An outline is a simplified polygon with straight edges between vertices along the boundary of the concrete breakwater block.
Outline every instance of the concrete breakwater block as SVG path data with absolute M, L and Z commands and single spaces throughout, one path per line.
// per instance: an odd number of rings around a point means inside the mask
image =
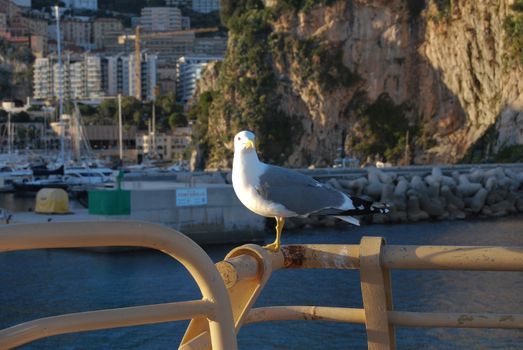
M 414 221 L 414 222 L 427 219 L 430 217 L 429 214 L 424 211 L 420 209 L 419 199 L 418 197 L 414 195 L 410 195 L 408 198 L 407 207 L 407 212 L 409 220 L 410 221 Z
M 467 209 L 472 212 L 475 213 L 479 213 L 485 204 L 488 193 L 488 191 L 483 188 L 480 188 L 475 194 L 473 197 L 464 199 L 466 204 L 467 204 Z
M 523 213 L 523 171 L 517 171 L 500 167 L 487 170 L 476 168 L 469 170 L 454 170 L 450 172 L 444 172 L 438 167 L 433 167 L 430 173 L 419 176 L 419 172 L 411 174 L 404 174 L 388 173 L 376 168 L 370 168 L 366 174 L 354 179 L 332 178 L 326 181 L 329 186 L 339 189 L 351 195 L 355 195 L 370 200 L 388 203 L 390 207 L 390 214 L 359 217 L 362 222 L 382 223 L 413 222 L 424 220 L 460 220 L 468 217 L 483 216 L 495 217 L 519 212 Z M 297 227 L 310 226 L 346 225 L 339 220 L 310 219 L 292 219 L 293 225 Z
M 513 166 L 509 168 L 498 167 L 486 170 L 478 168 L 468 170 L 460 166 L 451 171 L 442 171 L 440 167 L 426 168 L 414 168 L 411 174 L 406 167 L 394 173 L 374 168 L 359 176 L 352 172 L 347 173 L 347 178 L 342 178 L 342 173 L 336 172 L 336 177 L 325 178 L 325 182 L 333 188 L 370 200 L 388 203 L 391 209 L 390 214 L 360 217 L 361 222 L 385 223 L 430 220 L 463 219 L 467 217 L 488 216 L 501 216 L 519 212 L 523 214 L 523 171 Z M 230 181 L 230 172 L 193 174 L 177 173 L 176 182 L 225 184 Z M 342 221 L 331 218 L 296 218 L 289 220 L 286 228 L 309 226 L 321 226 L 346 225 Z M 151 202 L 162 207 L 172 205 L 173 195 L 165 197 L 165 204 L 155 197 L 153 201 L 145 200 L 135 201 L 134 210 L 150 209 Z M 221 188 L 221 186 L 210 186 L 209 188 Z M 225 205 L 220 202 L 217 206 Z M 140 205 L 147 205 L 142 209 Z
M 445 200 L 449 207 L 452 205 L 454 207 L 459 210 L 463 210 L 465 206 L 465 204 L 461 197 L 458 196 L 454 194 L 451 190 L 449 186 L 443 185 L 440 192 L 442 196 Z

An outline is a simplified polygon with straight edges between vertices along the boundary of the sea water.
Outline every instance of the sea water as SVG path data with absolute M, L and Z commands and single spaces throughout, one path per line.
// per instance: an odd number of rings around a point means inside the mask
M 191 278 L 181 265 L 164 254 L 147 250 L 112 253 L 99 253 L 87 250 L 60 250 L 52 250 L 0 253 L 0 329 L 37 318 L 73 312 L 197 299 L 202 297 Z M 523 313 L 523 272 L 396 271 L 392 272 L 394 309 L 406 311 Z M 364 235 L 385 237 L 390 244 L 459 245 L 486 245 L 523 246 L 523 216 L 516 216 L 491 220 L 438 222 L 398 225 L 378 225 L 332 229 L 307 229 L 283 234 L 283 244 L 316 243 L 339 244 L 357 244 Z M 304 305 L 362 307 L 359 270 L 282 270 L 274 273 L 255 306 Z M 366 335 L 364 326 L 326 322 L 306 321 L 279 321 L 244 326 L 238 336 L 239 349 L 366 349 Z M 169 323 L 63 335 L 40 340 L 22 347 L 28 349 L 176 349 L 187 326 L 187 320 Z M 416 328 L 404 328 L 396 327 L 397 349 L 523 349 L 523 330 Z M 233 246 L 209 246 L 204 248 L 214 261 L 220 261 Z

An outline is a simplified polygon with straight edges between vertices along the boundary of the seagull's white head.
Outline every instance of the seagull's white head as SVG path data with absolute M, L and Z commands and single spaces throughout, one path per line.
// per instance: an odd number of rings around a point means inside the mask
M 235 135 L 234 140 L 234 148 L 235 152 L 246 151 L 255 151 L 255 134 L 249 131 L 242 131 Z

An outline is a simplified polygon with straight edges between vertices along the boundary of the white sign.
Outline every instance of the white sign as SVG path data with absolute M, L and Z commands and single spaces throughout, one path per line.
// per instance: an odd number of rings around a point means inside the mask
M 190 188 L 188 189 L 176 189 L 176 206 L 190 206 L 207 205 L 207 188 Z

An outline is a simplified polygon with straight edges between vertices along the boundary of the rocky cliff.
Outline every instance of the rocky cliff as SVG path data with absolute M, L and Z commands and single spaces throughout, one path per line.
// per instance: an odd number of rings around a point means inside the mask
M 259 133 L 263 157 L 293 166 L 330 165 L 343 144 L 347 153 L 363 158 L 376 154 L 396 162 L 405 161 L 404 154 L 408 151 L 408 161 L 417 163 L 440 162 L 451 163 L 460 160 L 471 146 L 494 124 L 497 131 L 493 147 L 495 151 L 511 144 L 523 143 L 523 88 L 521 63 L 511 58 L 505 39 L 505 21 L 513 12 L 510 1 L 377 0 L 329 1 L 289 5 L 286 1 L 265 4 L 265 8 L 253 8 L 229 13 L 230 40 L 228 54 L 213 90 L 217 93 L 211 107 L 206 139 L 212 166 L 227 166 L 223 159 L 230 159 L 232 137 L 240 128 L 249 127 Z M 292 129 L 292 147 L 285 148 L 278 144 L 287 133 L 274 134 L 267 140 L 264 135 L 270 129 L 266 124 Z M 254 23 L 258 28 L 251 33 L 260 43 L 249 46 L 242 42 L 240 33 Z M 262 74 L 271 87 L 266 91 L 253 84 Z M 260 60 L 255 67 L 242 65 L 251 61 L 251 54 Z M 252 83 L 241 90 L 246 79 Z

